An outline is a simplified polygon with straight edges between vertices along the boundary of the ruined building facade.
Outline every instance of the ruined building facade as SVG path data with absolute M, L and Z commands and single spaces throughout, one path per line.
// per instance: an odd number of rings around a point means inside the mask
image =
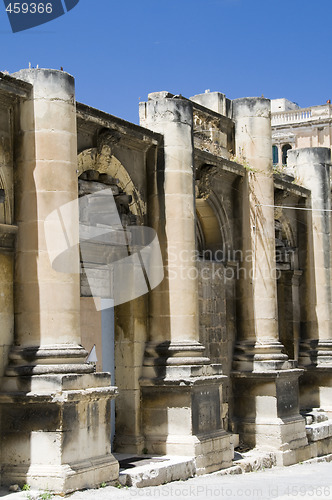
M 119 465 L 112 452 L 193 457 L 194 472 L 200 474 L 230 467 L 237 444 L 274 452 L 277 463 L 287 465 L 332 451 L 332 440 L 329 421 L 332 399 L 330 149 L 319 144 L 288 151 L 287 175 L 273 174 L 270 100 L 262 98 L 229 99 L 216 91 L 187 99 L 164 92 L 153 93 L 140 106 L 140 127 L 75 101 L 74 78 L 60 70 L 29 69 L 0 79 L 0 255 L 1 483 L 27 483 L 64 492 L 118 479 Z M 97 371 L 85 358 L 94 344 L 97 352 Z M 90 225 L 95 231 L 84 237 Z

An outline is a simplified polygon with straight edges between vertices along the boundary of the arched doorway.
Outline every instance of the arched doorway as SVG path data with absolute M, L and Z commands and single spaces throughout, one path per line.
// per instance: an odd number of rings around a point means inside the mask
M 106 134 L 100 138 L 98 148 L 85 149 L 78 157 L 78 177 L 80 201 L 80 222 L 103 228 L 111 225 L 112 233 L 111 241 L 107 240 L 107 248 L 103 248 L 104 240 L 98 251 L 88 242 L 84 257 L 84 268 L 89 270 L 89 280 L 86 273 L 81 275 L 81 315 L 82 343 L 87 350 L 96 344 L 98 360 L 97 371 L 109 371 L 112 375 L 112 383 L 120 389 L 113 408 L 113 424 L 114 449 L 127 447 L 128 451 L 135 452 L 136 441 L 139 449 L 140 421 L 140 403 L 139 372 L 146 339 L 146 297 L 142 296 L 135 300 L 130 297 L 127 302 L 121 301 L 113 308 L 104 289 L 107 283 L 114 289 L 122 285 L 111 278 L 103 268 L 104 260 L 111 259 L 111 262 L 118 262 L 128 257 L 130 242 L 131 228 L 142 225 L 145 206 L 126 169 L 112 152 Z M 111 190 L 111 195 L 102 200 L 103 193 Z M 85 200 L 95 192 L 102 195 Z M 91 284 L 97 287 L 97 292 L 91 291 Z M 95 273 L 97 284 L 93 282 Z

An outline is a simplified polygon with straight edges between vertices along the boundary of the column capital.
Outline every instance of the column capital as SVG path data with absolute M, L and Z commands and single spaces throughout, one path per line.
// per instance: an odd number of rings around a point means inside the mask
M 262 97 L 245 97 L 232 100 L 233 106 L 233 119 L 237 120 L 241 118 L 251 117 L 264 118 L 271 119 L 271 104 L 270 100 Z

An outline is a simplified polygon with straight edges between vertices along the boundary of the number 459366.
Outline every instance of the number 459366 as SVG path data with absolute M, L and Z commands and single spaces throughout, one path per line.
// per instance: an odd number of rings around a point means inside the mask
M 7 12 L 17 14 L 41 14 L 45 13 L 49 14 L 53 11 L 52 3 L 31 3 L 29 4 L 25 2 L 21 3 L 15 2 L 17 3 L 9 3 L 6 9 Z

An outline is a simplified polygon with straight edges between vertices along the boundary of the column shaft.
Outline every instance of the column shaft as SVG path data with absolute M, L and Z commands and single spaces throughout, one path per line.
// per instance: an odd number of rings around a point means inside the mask
M 289 164 L 300 183 L 311 191 L 311 205 L 312 211 L 308 210 L 306 219 L 307 223 L 306 234 L 307 244 L 306 253 L 306 262 L 301 263 L 305 270 L 304 275 L 302 309 L 302 344 L 300 358 L 301 363 L 306 365 L 314 363 L 332 366 L 332 356 L 331 291 L 331 215 L 330 168 L 331 154 L 329 148 L 305 148 L 288 152 Z
M 30 97 L 20 104 L 18 122 L 18 145 L 16 154 L 17 178 L 15 191 L 16 207 L 16 218 L 18 229 L 15 275 L 15 347 L 10 356 L 14 364 L 19 365 L 53 364 L 52 358 L 58 358 L 56 365 L 83 363 L 86 353 L 80 345 L 80 295 L 79 256 L 78 245 L 73 247 L 69 256 L 73 264 L 73 273 L 58 272 L 52 268 L 50 253 L 56 249 L 65 236 L 70 247 L 71 242 L 78 242 L 79 219 L 78 217 L 77 152 L 75 92 L 73 77 L 66 73 L 54 70 L 31 69 L 21 71 L 14 76 L 33 84 Z M 54 231 L 46 239 L 45 220 L 52 211 L 58 210 L 70 201 L 74 203 L 66 213 L 66 220 L 61 220 L 61 215 L 59 210 L 59 220 L 54 222 Z M 82 365 L 84 371 L 89 368 Z M 61 371 L 59 367 L 54 371 Z
M 272 148 L 270 106 L 270 101 L 263 98 L 245 98 L 233 100 L 233 112 L 235 123 L 235 143 L 237 160 L 242 163 L 248 172 L 244 181 L 243 194 L 242 230 L 243 240 L 242 252 L 243 251 L 241 279 L 239 283 L 240 305 L 241 315 L 240 319 L 239 338 L 244 347 L 239 346 L 239 359 L 250 356 L 250 350 L 256 361 L 261 362 L 272 361 L 274 368 L 276 363 L 282 363 L 288 358 L 281 353 L 282 346 L 279 341 L 278 330 L 275 248 L 274 211 L 274 190 L 272 160 Z M 251 350 L 255 347 L 255 353 Z
M 195 203 L 192 128 L 193 124 L 192 107 L 191 102 L 173 97 L 165 97 L 165 93 L 157 93 L 149 95 L 149 101 L 140 105 L 140 121 L 142 126 L 164 135 L 164 157 L 149 173 L 149 201 L 150 213 L 154 214 L 150 220 L 151 225 L 157 230 L 161 246 L 164 247 L 165 278 L 162 284 L 151 292 L 150 309 L 150 339 L 153 345 L 158 345 L 159 355 L 163 356 L 162 351 L 164 347 L 171 353 L 169 361 L 176 363 L 192 362 L 192 357 L 197 357 L 196 362 L 202 362 L 201 352 L 205 349 L 199 344 L 198 317 L 198 276 L 195 258 L 196 243 L 195 224 Z

